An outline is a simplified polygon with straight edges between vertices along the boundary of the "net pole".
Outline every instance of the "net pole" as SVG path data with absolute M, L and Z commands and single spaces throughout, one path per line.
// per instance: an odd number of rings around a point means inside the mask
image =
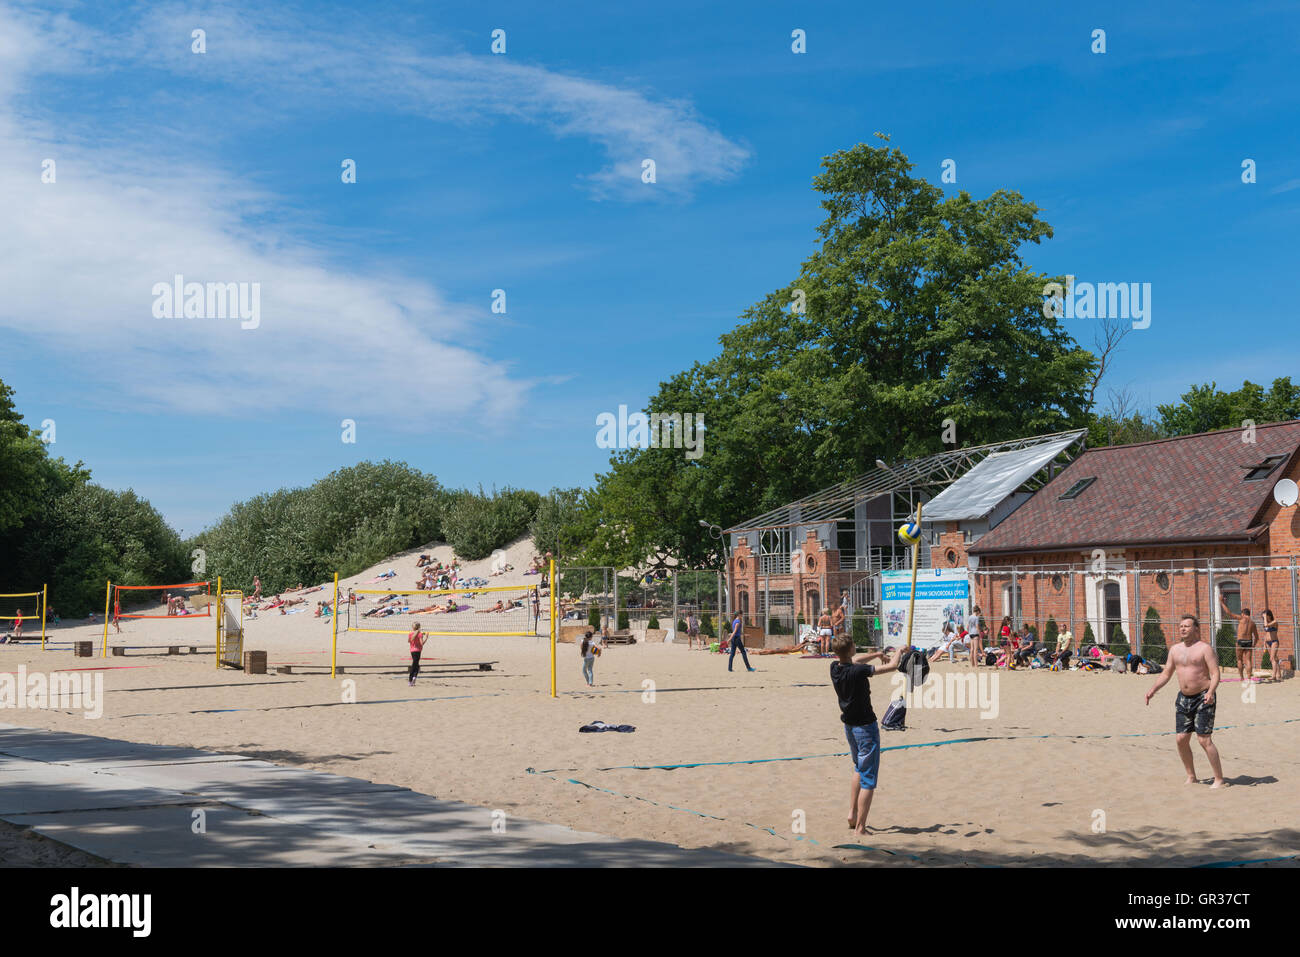
M 42 630 L 41 634 L 42 646 L 42 651 L 46 650 L 46 621 L 48 605 L 48 584 L 44 584 L 42 592 Z
M 550 594 L 549 599 L 551 625 L 550 632 L 550 695 L 553 699 L 557 697 L 556 688 L 556 650 L 557 632 L 556 599 L 558 588 L 555 563 L 552 557 L 549 567 Z
M 107 658 L 108 627 L 108 620 L 110 601 L 112 586 L 111 580 L 108 580 L 106 586 L 103 641 L 102 646 L 102 657 Z
M 338 573 L 334 573 L 334 610 L 332 626 L 331 676 L 332 679 L 336 677 L 337 651 L 338 627 Z
M 912 575 L 907 624 L 907 632 L 905 646 L 910 646 L 912 642 L 912 627 L 915 599 L 920 547 L 920 537 L 912 546 Z M 916 522 L 919 533 L 921 526 L 921 515 L 922 505 L 919 501 L 917 505 Z M 1016 583 L 1013 576 L 1013 588 Z
M 214 659 L 214 667 L 220 671 L 222 655 L 222 623 L 224 615 L 224 608 L 222 592 L 222 578 L 218 575 L 217 586 L 216 643 Z

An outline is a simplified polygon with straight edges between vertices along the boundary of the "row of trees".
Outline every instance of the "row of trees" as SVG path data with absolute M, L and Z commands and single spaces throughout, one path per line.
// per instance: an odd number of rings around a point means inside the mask
M 0 460 L 5 466 L 0 478 L 0 585 L 5 592 L 38 591 L 45 583 L 51 586 L 50 604 L 66 617 L 81 617 L 103 608 L 105 581 L 110 580 L 131 584 L 182 580 L 189 570 L 185 548 L 178 535 L 149 503 L 129 491 L 111 491 L 90 482 L 90 473 L 81 462 L 71 465 L 51 455 L 39 432 L 25 424 L 13 405 L 11 388 L 0 381 Z

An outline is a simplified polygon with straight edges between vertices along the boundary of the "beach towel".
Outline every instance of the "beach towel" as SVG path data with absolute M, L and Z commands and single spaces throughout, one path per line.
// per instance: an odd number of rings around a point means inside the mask
M 580 727 L 579 733 L 594 733 L 610 731 L 624 733 L 630 733 L 635 731 L 635 727 L 630 725 L 609 725 L 602 721 L 596 721 Z

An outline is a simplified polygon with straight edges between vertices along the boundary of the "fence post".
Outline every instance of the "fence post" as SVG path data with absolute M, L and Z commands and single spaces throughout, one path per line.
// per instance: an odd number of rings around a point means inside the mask
M 1300 610 L 1298 606 L 1297 581 L 1297 571 L 1296 558 L 1293 554 L 1290 559 L 1290 573 L 1292 622 L 1292 633 L 1293 645 L 1291 654 L 1293 666 L 1300 663 L 1297 659 L 1300 658 L 1300 625 L 1297 621 L 1297 614 Z M 1281 648 L 1279 641 L 1279 653 Z
M 1130 632 L 1132 639 L 1131 643 L 1135 654 L 1142 656 L 1142 630 L 1145 620 L 1144 616 L 1140 617 L 1141 613 L 1140 580 L 1141 569 L 1138 561 L 1133 561 L 1133 594 L 1135 607 L 1134 614 L 1139 623 L 1135 631 Z

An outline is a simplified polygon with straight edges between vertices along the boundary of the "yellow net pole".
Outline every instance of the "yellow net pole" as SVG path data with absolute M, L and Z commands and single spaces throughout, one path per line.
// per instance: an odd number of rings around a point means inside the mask
M 911 590 L 907 622 L 907 629 L 905 646 L 910 646 L 912 641 L 912 625 L 915 599 L 921 537 L 921 521 L 922 505 L 918 501 L 916 516 L 918 538 L 913 545 Z
M 109 611 L 112 583 L 109 579 L 106 585 L 106 592 L 104 622 L 104 631 L 103 638 L 102 657 L 107 657 L 108 626 L 109 616 Z
M 222 621 L 224 613 L 224 607 L 222 595 L 222 578 L 218 575 L 217 587 L 216 639 L 215 658 L 215 667 L 218 671 L 221 667 L 222 651 Z
M 549 576 L 550 588 L 549 603 L 551 624 L 550 633 L 551 637 L 550 648 L 550 697 L 557 698 L 556 681 L 556 647 L 558 627 L 556 613 L 556 605 L 557 585 L 555 563 L 551 558 L 549 566 Z
M 46 621 L 48 605 L 48 584 L 44 584 L 42 592 L 42 632 L 41 634 L 42 648 L 43 652 L 46 647 Z
M 331 675 L 332 679 L 336 677 L 337 644 L 338 632 L 339 605 L 338 594 L 338 573 L 336 572 L 334 576 L 334 603 L 332 629 Z

